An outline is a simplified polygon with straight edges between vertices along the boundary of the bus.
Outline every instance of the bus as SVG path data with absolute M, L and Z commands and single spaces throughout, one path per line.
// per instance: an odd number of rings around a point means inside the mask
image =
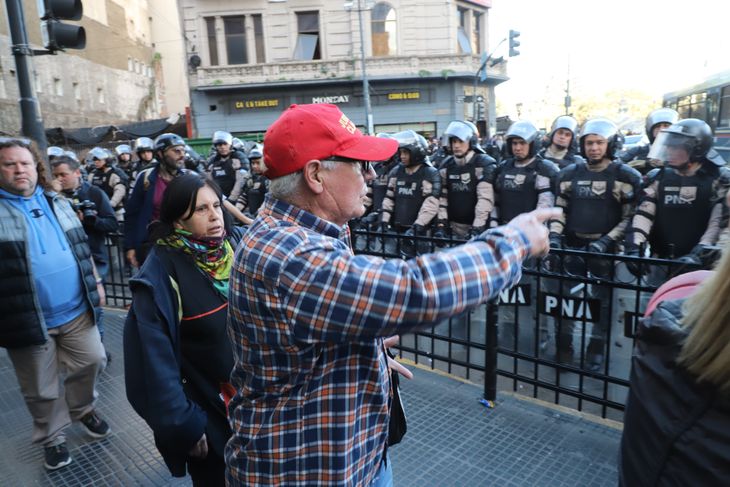
M 730 70 L 709 77 L 705 82 L 680 90 L 668 93 L 663 96 L 663 106 L 676 110 L 681 118 L 697 118 L 703 120 L 709 124 L 715 135 L 714 147 L 726 161 L 730 161 Z

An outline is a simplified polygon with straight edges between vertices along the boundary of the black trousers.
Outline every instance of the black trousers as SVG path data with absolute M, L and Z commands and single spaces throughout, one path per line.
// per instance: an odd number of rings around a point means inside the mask
M 206 458 L 202 459 L 198 459 L 188 458 L 187 463 L 188 471 L 193 481 L 193 485 L 197 487 L 216 486 L 225 486 L 225 463 L 223 457 L 217 454 L 213 449 L 209 448 Z

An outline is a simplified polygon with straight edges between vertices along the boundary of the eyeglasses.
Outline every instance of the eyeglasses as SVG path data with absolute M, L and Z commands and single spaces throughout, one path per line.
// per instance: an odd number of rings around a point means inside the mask
M 367 176 L 373 169 L 373 167 L 370 161 L 366 161 L 344 158 L 336 157 L 332 157 L 325 160 L 330 161 L 348 163 L 356 163 L 360 165 L 360 170 L 363 176 Z

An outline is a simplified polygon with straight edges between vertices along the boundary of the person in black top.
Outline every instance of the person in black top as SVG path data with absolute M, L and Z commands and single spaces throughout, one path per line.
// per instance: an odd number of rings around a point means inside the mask
M 134 298 L 125 324 L 124 337 L 126 395 L 135 410 L 153 430 L 156 445 L 173 476 L 180 477 L 189 472 L 196 486 L 224 485 L 223 449 L 231 433 L 227 420 L 224 392 L 233 364 L 232 349 L 226 329 L 229 278 L 235 243 L 228 240 L 227 228 L 234 230 L 224 213 L 221 190 L 214 182 L 194 173 L 186 173 L 170 181 L 163 197 L 159 218 L 151 230 L 155 245 L 138 273 L 129 283 Z
M 250 164 L 251 171 L 246 173 L 244 179 L 243 187 L 236 206 L 247 216 L 255 219 L 258 209 L 262 204 L 269 187 L 269 180 L 263 174 L 266 168 L 263 162 L 263 154 L 259 148 L 255 147 L 250 150 L 248 157 Z
M 582 155 L 587 161 L 572 164 L 561 170 L 557 177 L 556 190 L 556 207 L 564 209 L 559 218 L 549 221 L 551 247 L 585 250 L 597 254 L 613 253 L 619 250 L 618 244 L 622 242 L 636 203 L 641 193 L 641 174 L 617 160 L 612 160 L 618 138 L 618 129 L 614 123 L 607 119 L 597 118 L 587 121 L 582 127 L 579 142 Z M 601 300 L 601 313 L 597 319 L 587 320 L 593 322 L 585 360 L 588 370 L 599 371 L 603 363 L 609 321 L 608 308 L 611 295 L 609 287 L 598 285 L 584 286 L 564 280 L 565 289 L 575 290 L 576 296 L 561 294 L 561 298 L 577 299 L 582 302 L 586 297 Z M 570 362 L 573 356 L 573 331 L 576 321 L 564 319 L 557 346 L 559 361 Z M 611 272 L 611 261 L 605 258 L 598 257 L 589 259 L 587 273 L 585 265 L 578 264 L 576 269 L 568 269 L 568 272 L 602 278 L 608 278 Z
M 571 116 L 564 115 L 556 118 L 552 125 L 551 131 L 548 137 L 549 142 L 545 147 L 538 152 L 538 155 L 553 162 L 561 169 L 572 163 L 583 161 L 582 157 L 578 153 L 578 146 L 577 142 L 578 124 L 577 120 Z
M 210 157 L 207 163 L 207 168 L 210 178 L 214 180 L 220 187 L 227 199 L 233 202 L 237 201 L 243 186 L 245 173 L 248 172 L 243 168 L 241 159 L 238 157 L 244 157 L 238 152 L 233 150 L 232 145 L 233 136 L 230 133 L 222 131 L 216 131 L 213 136 L 212 141 L 216 152 Z

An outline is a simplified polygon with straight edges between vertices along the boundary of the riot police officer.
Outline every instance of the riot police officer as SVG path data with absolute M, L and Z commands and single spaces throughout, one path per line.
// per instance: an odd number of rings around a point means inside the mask
M 495 160 L 485 154 L 478 141 L 478 132 L 472 123 L 464 121 L 452 121 L 444 132 L 444 137 L 448 142 L 451 153 L 444 161 L 440 170 L 442 184 L 436 236 L 443 236 L 447 226 L 457 236 L 462 238 L 478 234 L 487 228 L 494 203 L 494 195 L 493 184 L 497 166 Z
M 528 212 L 538 208 L 550 208 L 554 206 L 555 197 L 552 188 L 558 169 L 554 163 L 537 155 L 537 151 L 540 141 L 538 129 L 529 121 L 517 121 L 511 125 L 505 135 L 507 159 L 498 167 L 494 184 L 495 196 L 495 218 L 500 225 L 505 224 L 518 214 Z M 501 303 L 499 307 L 499 327 L 500 339 L 503 345 L 512 349 L 517 327 L 517 316 L 521 325 L 530 326 L 534 323 L 534 316 L 529 316 L 529 312 L 517 313 L 514 307 L 520 305 L 516 303 Z M 519 284 L 522 288 L 521 293 L 535 295 L 534 277 L 524 273 Z M 528 266 L 533 264 L 527 260 L 524 265 Z M 534 297 L 530 302 L 535 302 Z
M 633 219 L 630 230 L 627 234 L 626 254 L 639 255 L 639 246 L 645 242 L 649 243 L 652 255 L 664 259 L 680 257 L 691 263 L 699 265 L 707 264 L 701 258 L 707 254 L 707 247 L 717 243 L 722 223 L 717 218 L 711 219 L 714 208 L 716 213 L 722 212 L 724 199 L 730 180 L 730 170 L 716 157 L 712 148 L 713 134 L 708 124 L 701 120 L 691 118 L 682 120 L 660 131 L 647 157 L 651 160 L 664 161 L 664 166 L 649 172 L 643 195 Z M 651 279 L 653 284 L 660 284 L 668 275 L 661 270 L 653 270 L 662 274 Z M 630 266 L 634 272 L 637 266 Z
M 111 152 L 100 147 L 94 147 L 89 153 L 88 158 L 93 162 L 95 169 L 88 175 L 88 181 L 95 186 L 99 187 L 105 192 L 109 199 L 118 221 L 124 221 L 124 204 L 126 200 L 128 185 L 128 180 L 127 175 L 113 164 L 115 159 Z
M 251 149 L 248 156 L 250 163 L 251 171 L 246 173 L 243 185 L 243 189 L 236 205 L 244 214 L 253 218 L 255 217 L 259 208 L 263 203 L 264 199 L 269 187 L 269 179 L 263 175 L 266 169 L 263 160 L 263 152 L 256 147 Z
M 661 166 L 662 161 L 655 161 L 648 157 L 651 146 L 660 130 L 667 128 L 679 120 L 679 114 L 674 110 L 670 108 L 660 108 L 651 112 L 647 117 L 645 123 L 645 131 L 650 143 L 637 145 L 630 149 L 622 152 L 619 157 L 621 161 L 627 163 L 644 175 L 653 169 Z
M 382 209 L 382 204 L 386 194 L 388 185 L 389 175 L 400 161 L 398 151 L 389 160 L 376 162 L 373 166 L 376 176 L 373 180 L 368 183 L 368 192 L 366 198 L 366 204 L 367 214 L 361 219 L 361 223 L 376 227 L 380 225 Z M 375 137 L 386 138 L 393 138 L 393 135 L 388 133 L 378 133 Z
M 114 148 L 117 158 L 117 167 L 125 173 L 130 184 L 134 182 L 140 168 L 139 161 L 133 161 L 132 158 L 133 153 L 131 147 L 127 144 L 121 144 Z
M 641 190 L 641 175 L 635 170 L 612 158 L 618 138 L 618 129 L 614 123 L 607 119 L 597 118 L 586 122 L 581 129 L 579 141 L 581 153 L 586 162 L 574 163 L 561 170 L 557 177 L 556 190 L 556 206 L 563 209 L 563 215 L 549 222 L 551 246 L 559 247 L 564 243 L 567 248 L 586 250 L 592 253 L 608 253 L 617 251 L 617 244 L 622 241 Z M 589 369 L 596 371 L 600 369 L 604 361 L 608 322 L 608 306 L 611 295 L 610 289 L 602 285 L 592 284 L 585 293 L 575 296 L 582 301 L 586 296 L 600 300 L 601 308 L 599 318 L 594 320 L 586 353 L 586 363 Z M 569 362 L 573 355 L 573 334 L 575 320 L 562 320 L 562 328 L 558 338 L 558 356 L 560 361 Z M 611 271 L 611 261 L 605 258 L 589 258 L 587 269 L 593 277 L 608 278 Z M 573 299 L 565 292 L 572 287 L 586 290 L 586 286 L 575 286 L 574 282 L 564 281 L 560 299 Z M 576 272 L 585 272 L 585 268 Z
M 553 162 L 561 169 L 575 162 L 579 162 L 583 160 L 581 156 L 577 154 L 578 150 L 577 138 L 578 126 L 577 120 L 571 116 L 564 115 L 556 118 L 552 124 L 551 131 L 548 137 L 549 142 L 547 146 L 541 149 L 538 153 L 543 159 L 547 159 Z
M 251 172 L 249 156 L 247 154 L 247 150 L 246 143 L 240 139 L 236 137 L 232 138 L 231 147 L 234 157 L 238 159 L 241 163 L 241 168 L 248 172 Z M 251 147 L 252 150 L 255 147 Z
M 213 136 L 212 141 L 216 152 L 208 159 L 207 168 L 209 177 L 215 181 L 220 187 L 224 195 L 231 201 L 237 201 L 243 186 L 244 174 L 241 161 L 236 155 L 232 149 L 232 142 L 233 138 L 230 133 L 223 131 L 216 131 Z
M 138 172 L 146 168 L 155 162 L 154 151 L 154 141 L 147 137 L 141 137 L 135 140 L 134 147 L 135 152 L 138 158 L 137 162 L 138 168 Z
M 438 171 L 432 167 L 427 157 L 427 144 L 424 138 L 412 130 L 406 130 L 392 135 L 399 142 L 399 156 L 401 163 L 389 173 L 387 190 L 382 206 L 381 223 L 384 231 L 391 229 L 409 236 L 425 236 L 427 227 L 438 214 L 441 180 Z M 413 255 L 416 247 L 423 247 L 412 241 L 405 241 L 400 250 L 406 254 Z
M 494 186 L 496 201 L 496 212 L 497 220 L 500 225 L 505 224 L 520 213 L 528 212 L 538 208 L 549 208 L 554 206 L 555 197 L 552 188 L 553 181 L 558 172 L 558 167 L 552 162 L 543 158 L 536 154 L 537 150 L 539 131 L 530 121 L 517 121 L 512 124 L 506 134 L 507 153 L 508 158 L 497 170 Z
M 65 155 L 65 151 L 61 148 L 57 146 L 49 146 L 46 151 L 49 163 L 53 163 L 54 160 Z

